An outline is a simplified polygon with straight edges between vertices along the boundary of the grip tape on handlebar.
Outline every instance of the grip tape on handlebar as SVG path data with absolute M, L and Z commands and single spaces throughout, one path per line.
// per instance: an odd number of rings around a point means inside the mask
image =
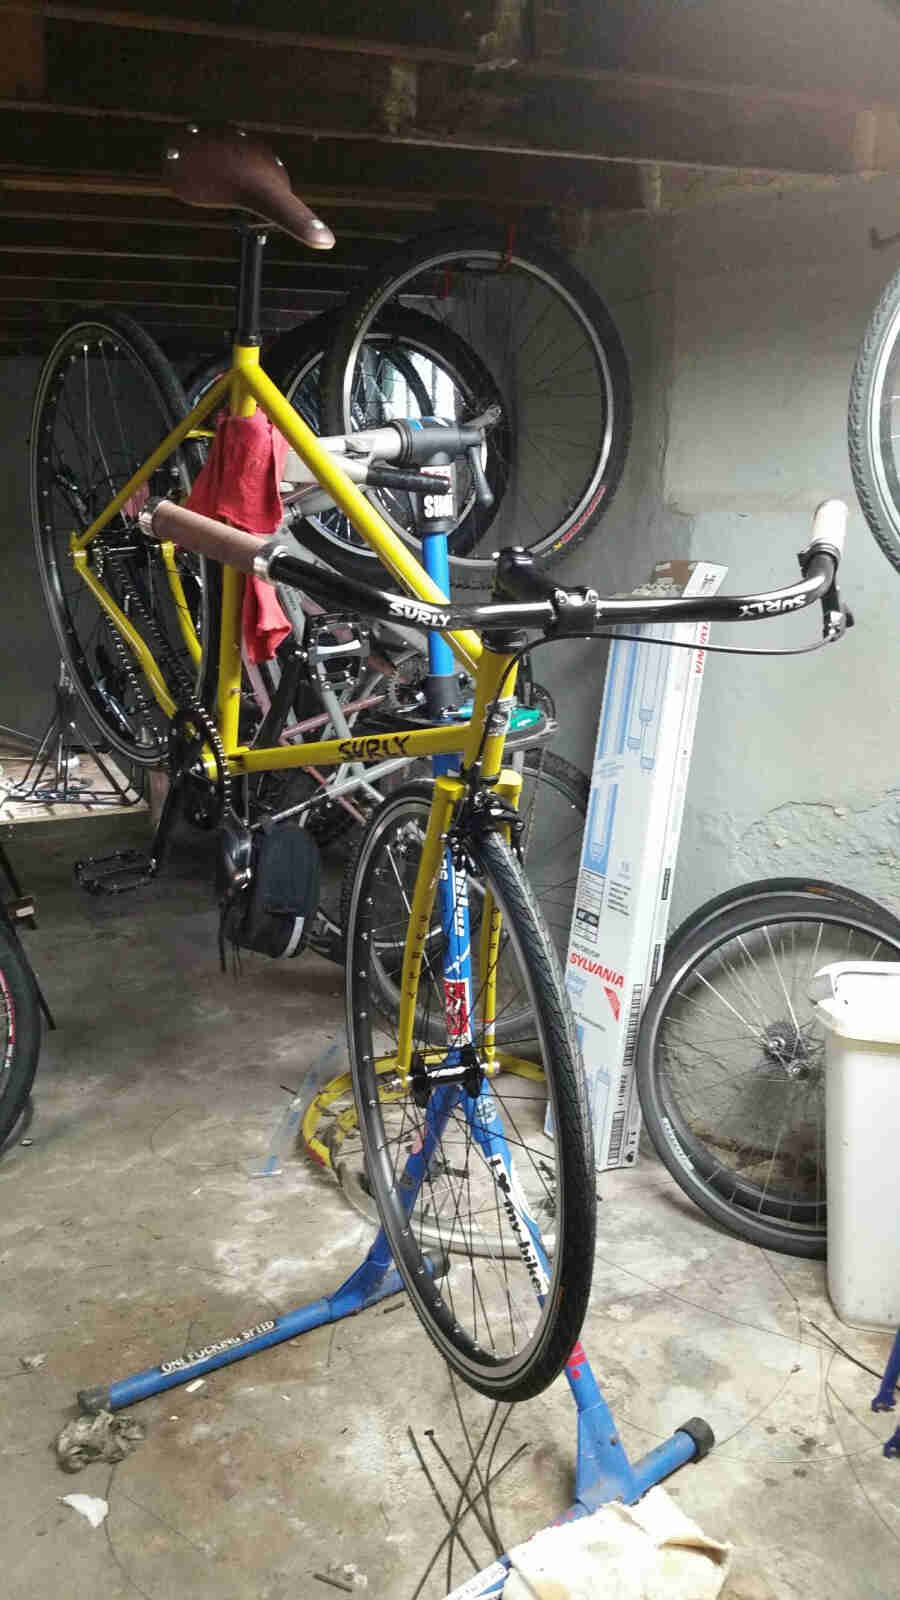
M 180 547 L 192 550 L 250 574 L 254 569 L 254 559 L 261 553 L 261 541 L 258 536 L 164 500 L 155 508 L 150 519 L 152 534 L 161 541 L 170 541 Z
M 838 499 L 830 499 L 821 503 L 814 513 L 812 534 L 809 546 L 804 554 L 808 556 L 819 550 L 832 554 L 839 561 L 843 555 L 848 513 L 848 509 L 845 503 Z

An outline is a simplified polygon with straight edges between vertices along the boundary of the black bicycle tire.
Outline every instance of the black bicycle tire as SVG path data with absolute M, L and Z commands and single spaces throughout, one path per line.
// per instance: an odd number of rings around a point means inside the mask
M 879 915 L 891 914 L 879 902 L 859 891 L 824 880 L 804 876 L 758 879 L 735 885 L 711 898 L 688 914 L 667 939 L 664 960 L 682 943 L 692 937 L 698 930 L 735 906 L 760 897 L 775 894 L 801 894 L 831 898 L 842 898 Z
M 525 752 L 525 761 L 540 782 L 543 778 L 558 790 L 582 819 L 582 832 L 586 818 L 590 784 L 587 776 L 572 764 L 550 751 L 536 747 Z M 342 886 L 341 907 L 341 924 L 346 929 L 359 856 L 365 835 L 361 835 L 355 850 L 349 857 Z M 397 990 L 376 978 L 377 1002 L 385 1016 L 396 1015 L 398 1000 Z M 404 793 L 416 792 L 425 804 L 430 803 L 432 785 L 429 779 L 420 777 L 407 780 L 401 787 Z M 512 1017 L 498 1023 L 497 1036 L 500 1043 L 518 1030 L 519 1018 Z M 565 959 L 565 951 L 557 947 L 557 954 L 561 964 Z
M 470 390 L 484 396 L 485 405 L 499 399 L 494 382 L 475 351 L 461 338 L 438 322 L 408 307 L 393 307 L 379 321 L 378 333 L 390 340 L 406 340 L 433 351 L 447 370 L 455 373 Z M 343 325 L 343 314 L 328 312 L 280 337 L 267 352 L 263 364 L 275 383 L 287 395 L 300 367 L 310 363 L 321 350 L 324 374 L 330 359 L 329 352 Z M 392 588 L 395 580 L 380 565 L 374 553 L 350 545 L 308 518 L 294 530 L 311 552 L 348 576 Z M 320 377 L 320 433 L 344 433 L 343 424 L 332 427 L 333 415 L 327 408 Z M 455 540 L 466 537 L 466 528 L 478 511 L 473 506 L 450 538 L 451 551 Z M 503 495 L 496 462 L 487 473 L 493 493 Z
M 412 241 L 381 267 L 344 306 L 340 328 L 333 341 L 322 375 L 323 413 L 328 433 L 344 432 L 346 373 L 355 359 L 354 348 L 395 287 L 442 256 L 491 252 L 505 261 L 523 260 L 556 282 L 566 298 L 570 298 L 597 334 L 608 371 L 610 394 L 615 410 L 610 441 L 600 480 L 591 484 L 587 507 L 574 513 L 571 527 L 551 529 L 530 547 L 535 560 L 546 567 L 578 547 L 599 522 L 611 502 L 623 472 L 631 436 L 632 414 L 630 372 L 623 344 L 607 306 L 593 288 L 563 257 L 520 233 L 511 244 L 508 229 L 483 227 L 444 230 Z M 483 587 L 490 582 L 493 560 L 451 555 L 451 574 L 456 585 Z M 371 569 L 364 555 L 354 574 L 371 581 Z
M 827 1233 L 825 1201 L 811 1202 L 806 1206 L 775 1197 L 762 1201 L 759 1186 L 731 1177 L 714 1182 L 717 1163 L 691 1135 L 667 1091 L 659 1064 L 658 1040 L 669 1007 L 691 971 L 734 938 L 781 920 L 787 923 L 824 922 L 863 931 L 900 950 L 900 924 L 892 913 L 852 891 L 847 897 L 788 891 L 743 898 L 710 920 L 700 921 L 684 939 L 672 944 L 659 977 L 653 989 L 641 1023 L 636 1060 L 636 1082 L 646 1130 L 660 1158 L 682 1190 L 716 1222 L 750 1243 L 807 1259 L 822 1259 L 826 1253 Z M 812 1219 L 809 1226 L 798 1225 L 797 1214 L 804 1212 Z M 728 1200 L 718 1190 L 727 1186 L 733 1193 Z
M 14 1033 L 13 1056 L 6 1082 L 0 1079 L 0 1148 L 14 1128 L 27 1104 L 38 1064 L 41 1040 L 40 1003 L 34 977 L 16 933 L 0 918 L 0 989 L 6 991 L 5 1000 L 12 1004 Z
M 870 318 L 858 351 L 851 380 L 848 409 L 848 447 L 852 474 L 858 500 L 873 537 L 892 566 L 900 572 L 900 483 L 896 470 L 889 473 L 880 461 L 881 409 L 875 417 L 872 411 L 878 400 L 879 387 L 900 337 L 900 274 L 899 270 L 887 284 Z
M 401 790 L 376 812 L 360 849 L 347 929 L 348 957 L 347 1022 L 355 1100 L 371 1189 L 397 1265 L 417 1314 L 442 1355 L 468 1384 L 491 1398 L 519 1402 L 541 1393 L 560 1374 L 580 1334 L 590 1295 L 596 1223 L 593 1156 L 587 1098 L 572 1016 L 561 973 L 535 899 L 514 854 L 498 835 L 489 834 L 465 840 L 465 849 L 494 892 L 514 935 L 534 993 L 536 1026 L 546 1031 L 545 1067 L 558 1157 L 556 1196 L 559 1209 L 553 1275 L 536 1334 L 526 1350 L 498 1366 L 485 1350 L 478 1351 L 422 1271 L 422 1258 L 411 1229 L 399 1220 L 399 1203 L 390 1181 L 385 1182 L 384 1133 L 377 1130 L 381 1114 L 370 1039 L 359 1031 L 372 1028 L 364 965 L 368 934 L 359 908 L 365 904 L 369 869 L 379 842 L 377 834 L 390 826 L 393 813 L 402 811 L 407 792 Z
M 111 720 L 105 719 L 90 688 L 93 678 L 72 626 L 67 626 L 62 610 L 65 604 L 57 575 L 55 557 L 45 550 L 39 506 L 38 458 L 43 442 L 42 417 L 52 380 L 66 350 L 81 329 L 105 332 L 128 347 L 149 380 L 156 387 L 161 408 L 171 429 L 188 411 L 184 392 L 175 372 L 155 341 L 128 314 L 101 309 L 87 310 L 68 327 L 54 345 L 43 366 L 36 391 L 30 431 L 30 462 L 29 475 L 33 533 L 42 590 L 53 630 L 82 705 L 112 747 L 139 765 L 158 765 L 165 752 L 156 748 L 150 756 L 138 742 L 125 742 Z M 207 629 L 203 642 L 204 662 L 198 687 L 201 698 L 209 700 L 218 654 L 218 609 L 211 597 L 207 605 Z M 192 479 L 199 472 L 204 457 L 199 447 L 188 440 L 181 448 Z M 208 594 L 212 597 L 216 578 L 200 557 Z

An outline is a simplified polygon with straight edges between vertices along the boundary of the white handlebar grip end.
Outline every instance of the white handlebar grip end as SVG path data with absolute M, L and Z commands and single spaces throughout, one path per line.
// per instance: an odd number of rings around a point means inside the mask
M 848 513 L 847 505 L 839 499 L 835 498 L 824 501 L 819 505 L 814 514 L 811 544 L 815 544 L 820 542 L 835 547 L 841 556 L 843 554 Z

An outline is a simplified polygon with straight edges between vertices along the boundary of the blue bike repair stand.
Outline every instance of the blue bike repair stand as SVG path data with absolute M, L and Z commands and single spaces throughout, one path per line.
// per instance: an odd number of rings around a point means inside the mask
M 895 1388 L 900 1376 L 900 1330 L 898 1330 L 885 1369 L 879 1390 L 871 1404 L 873 1412 L 892 1411 L 896 1407 Z M 900 1457 L 900 1425 L 883 1447 L 883 1454 L 889 1458 Z
M 115 1411 L 319 1327 L 356 1314 L 404 1290 L 384 1230 L 380 1229 L 365 1259 L 332 1295 L 183 1353 L 125 1379 L 80 1390 L 77 1397 L 84 1412 Z M 694 1418 L 633 1465 L 629 1460 L 580 1342 L 572 1352 L 564 1371 L 578 1414 L 574 1504 L 557 1520 L 563 1522 L 586 1516 L 613 1499 L 632 1503 L 682 1465 L 705 1455 L 714 1441 L 708 1425 Z M 511 1563 L 502 1557 L 455 1592 L 461 1600 L 475 1600 L 501 1594 Z M 435 531 L 423 537 L 424 567 L 447 596 L 450 590 L 446 532 Z M 446 680 L 456 670 L 452 651 L 440 634 L 429 637 L 430 673 Z M 405 1176 L 411 1177 L 408 1204 L 411 1213 L 434 1146 L 426 1142 L 418 1154 L 409 1158 Z M 435 758 L 436 772 L 454 766 L 454 757 Z M 436 1278 L 441 1276 L 447 1264 L 428 1263 Z M 454 925 L 453 908 L 444 907 L 449 925 Z M 449 882 L 441 882 L 444 899 L 450 892 Z

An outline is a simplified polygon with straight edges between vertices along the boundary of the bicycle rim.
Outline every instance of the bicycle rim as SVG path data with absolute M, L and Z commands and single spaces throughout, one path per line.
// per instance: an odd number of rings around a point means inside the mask
M 746 1239 L 786 1253 L 814 1257 L 825 1254 L 827 1219 L 825 1145 L 825 1040 L 807 989 L 816 971 L 835 960 L 900 960 L 900 928 L 890 913 L 871 911 L 851 900 L 786 894 L 741 902 L 672 950 L 648 1005 L 639 1041 L 638 1085 L 648 1130 L 660 1156 L 681 1186 L 708 1213 Z
M 184 414 L 186 404 L 173 370 L 153 343 L 129 318 L 104 314 L 74 326 L 59 340 L 43 369 L 36 397 L 31 432 L 31 515 L 43 591 L 59 646 L 81 700 L 109 744 L 133 762 L 155 764 L 166 755 L 168 723 L 130 649 L 75 569 L 69 544 L 71 534 L 84 531 Z M 146 497 L 160 495 L 184 499 L 201 460 L 189 444 L 176 451 L 86 551 L 87 569 L 100 581 L 146 640 L 174 697 L 201 684 L 201 666 L 188 652 L 161 547 L 143 535 L 135 519 Z M 208 640 L 208 599 L 203 559 L 179 551 L 174 558 L 188 611 L 202 650 Z
M 379 809 L 360 853 L 348 927 L 348 1028 L 359 1127 L 366 1159 L 366 1179 L 417 1313 L 443 1355 L 467 1382 L 484 1393 L 513 1400 L 537 1394 L 560 1372 L 580 1330 L 590 1285 L 594 1227 L 593 1173 L 586 1102 L 571 1017 L 548 936 L 515 860 L 497 838 L 470 843 L 470 874 L 502 913 L 503 979 L 497 990 L 497 1019 L 512 1005 L 523 1020 L 516 1041 L 506 1037 L 495 1076 L 456 1086 L 424 1090 L 396 1072 L 396 1028 L 377 1012 L 370 971 L 376 941 L 400 958 L 417 860 L 400 852 L 411 814 L 418 817 L 420 797 L 400 794 Z M 453 1059 L 458 1013 L 447 1016 L 440 951 L 429 949 L 423 966 L 416 1012 L 424 1022 L 413 1048 L 426 1073 Z M 473 929 L 472 1060 L 486 1059 L 479 942 Z M 514 1197 L 542 1231 L 548 1260 L 542 1263 L 511 1202 Z M 502 1127 L 513 1176 L 481 1136 Z M 424 1251 L 433 1239 L 449 1270 L 434 1282 Z M 521 1061 L 543 1067 L 546 1088 L 511 1068 Z M 421 1186 L 410 1204 L 411 1167 L 418 1155 L 424 1165 Z M 552 1133 L 544 1131 L 545 1094 L 552 1108 Z
M 486 442 L 487 459 L 503 489 L 490 513 L 450 538 L 451 560 L 456 581 L 480 586 L 490 580 L 493 552 L 507 543 L 523 544 L 546 562 L 579 543 L 607 507 L 620 477 L 631 431 L 630 388 L 627 363 L 619 336 L 600 298 L 567 264 L 527 244 L 510 244 L 499 235 L 496 243 L 439 236 L 390 270 L 364 303 L 352 302 L 325 369 L 324 398 L 329 431 L 352 427 L 354 398 L 359 388 L 363 341 L 389 309 L 413 305 L 473 350 L 492 379 L 492 396 L 500 395 L 503 423 Z
M 478 354 L 438 321 L 406 307 L 389 307 L 362 337 L 351 405 L 352 431 L 383 426 L 398 418 L 415 420 L 431 415 L 462 421 L 502 399 Z M 344 432 L 344 426 L 324 401 L 321 389 L 323 370 L 339 319 L 332 313 L 302 331 L 288 335 L 271 347 L 266 368 L 314 431 Z M 370 579 L 375 575 L 377 558 L 343 513 L 336 509 L 308 516 L 298 536 L 339 569 Z M 457 462 L 455 480 L 459 524 L 450 539 L 451 549 L 477 539 L 492 515 L 475 502 L 473 481 L 467 461 Z M 371 490 L 366 492 L 390 526 L 414 550 L 419 550 L 417 499 L 399 491 Z M 503 497 L 502 457 L 495 450 L 482 455 L 492 492 Z M 377 581 L 390 582 L 382 571 Z

